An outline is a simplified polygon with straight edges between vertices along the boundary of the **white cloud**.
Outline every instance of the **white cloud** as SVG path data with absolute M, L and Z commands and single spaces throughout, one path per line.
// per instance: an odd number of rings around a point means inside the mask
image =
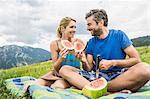
M 39 47 L 47 50 L 50 51 L 50 43 L 51 41 L 56 39 L 56 36 L 54 35 L 50 35 L 52 34 L 48 33 L 44 35 L 41 35 L 39 41 L 31 46 L 36 47 L 38 47 L 39 49 Z
M 150 1 L 148 0 L 93 0 L 58 0 L 6 0 L 0 0 L 0 42 L 0 46 L 11 44 L 24 45 L 28 45 L 30 46 L 43 48 L 47 50 L 49 50 L 49 45 L 52 40 L 56 39 L 56 29 L 62 17 L 69 16 L 74 17 L 77 21 L 77 30 L 76 37 L 78 37 L 86 41 L 91 37 L 89 32 L 87 34 L 86 27 L 86 22 L 84 18 L 86 13 L 91 9 L 98 8 L 103 8 L 107 11 L 109 19 L 109 28 L 113 28 L 120 29 L 126 32 L 129 37 L 133 38 L 146 35 L 150 35 L 149 33 L 150 29 Z
M 13 44 L 12 43 L 11 41 L 12 41 L 17 37 L 13 35 L 0 35 L 0 44 L 1 46 Z

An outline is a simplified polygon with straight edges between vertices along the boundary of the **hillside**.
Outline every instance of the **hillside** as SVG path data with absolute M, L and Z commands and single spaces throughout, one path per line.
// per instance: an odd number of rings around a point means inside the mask
M 13 95 L 9 95 L 9 91 L 7 90 L 6 89 L 4 81 L 5 80 L 9 78 L 13 78 L 23 76 L 30 76 L 38 78 L 39 77 L 46 73 L 52 69 L 51 61 L 46 61 L 48 62 L 42 62 L 37 64 L 29 65 L 30 66 L 15 67 L 10 69 L 4 70 L 0 70 L 0 76 L 1 74 L 0 83 L 0 99 L 15 99 L 17 98 Z M 150 64 L 150 46 L 147 46 L 143 47 L 138 47 L 136 48 L 138 51 L 143 62 L 146 62 Z M 21 97 L 20 99 L 22 99 Z
M 150 36 L 142 36 L 144 37 L 140 37 L 132 39 L 133 44 L 135 47 L 146 46 L 150 46 Z
M 37 63 L 51 59 L 51 54 L 50 52 L 40 48 L 34 48 L 26 46 L 20 47 L 22 46 L 12 45 L 8 45 L 6 46 L 0 47 L 0 69 L 6 69 L 18 66 L 29 65 L 35 63 Z
M 150 64 L 150 46 L 145 46 L 143 47 L 138 47 L 136 48 L 139 53 L 140 57 L 142 61 L 147 63 Z

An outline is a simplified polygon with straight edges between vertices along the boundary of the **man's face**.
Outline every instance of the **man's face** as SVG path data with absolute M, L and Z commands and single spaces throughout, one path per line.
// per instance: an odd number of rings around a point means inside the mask
M 93 16 L 91 16 L 87 18 L 87 30 L 90 31 L 92 36 L 100 36 L 102 34 L 102 30 L 99 26 L 95 21 L 94 19 L 93 21 Z

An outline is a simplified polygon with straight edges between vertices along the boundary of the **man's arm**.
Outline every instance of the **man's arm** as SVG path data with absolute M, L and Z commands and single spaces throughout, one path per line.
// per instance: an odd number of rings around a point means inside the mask
M 101 60 L 99 64 L 99 68 L 102 70 L 106 70 L 109 69 L 109 68 L 114 66 L 127 67 L 127 68 L 132 66 L 140 62 L 141 62 L 139 55 L 135 48 L 134 49 L 133 45 L 132 45 L 128 46 L 128 47 L 124 49 L 124 51 L 128 56 L 129 58 L 121 60 Z
M 140 62 L 141 62 L 141 60 L 138 53 L 134 47 L 132 46 L 134 45 L 132 45 L 128 46 L 128 47 L 124 49 L 124 51 L 128 56 L 130 58 L 128 58 L 124 60 L 112 60 L 112 65 L 115 66 L 128 67 L 130 67 Z

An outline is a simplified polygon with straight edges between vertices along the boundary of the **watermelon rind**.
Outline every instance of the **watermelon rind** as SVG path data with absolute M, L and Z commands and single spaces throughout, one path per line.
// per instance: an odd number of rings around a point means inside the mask
M 87 96 L 93 99 L 99 98 L 100 97 L 106 94 L 107 92 L 107 82 L 105 78 L 101 77 L 102 78 L 98 78 L 104 81 L 105 83 L 103 86 L 95 89 L 89 87 L 89 85 L 92 83 L 89 83 L 88 85 L 84 85 L 86 86 L 82 89 L 83 95 Z

